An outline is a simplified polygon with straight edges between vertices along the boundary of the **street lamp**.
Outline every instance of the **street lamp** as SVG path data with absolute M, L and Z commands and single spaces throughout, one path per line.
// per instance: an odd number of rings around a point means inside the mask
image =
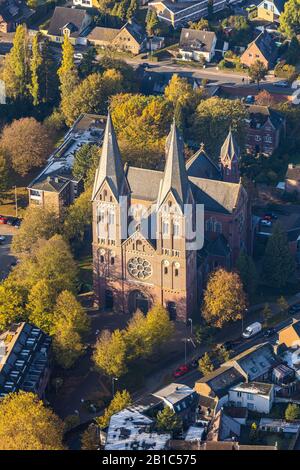
M 115 390 L 114 391 L 115 387 L 114 385 L 115 381 L 118 381 L 118 378 L 114 377 L 112 377 L 112 395 L 114 398 Z
M 192 318 L 188 318 L 189 323 L 190 321 L 191 329 L 191 337 L 193 334 L 193 322 Z
M 248 311 L 247 307 L 242 315 L 242 319 L 241 317 L 242 323 L 242 334 L 244 330 L 244 315 L 246 316 Z
M 184 339 L 185 345 L 185 360 L 184 364 L 186 365 L 187 361 L 187 342 L 191 342 L 191 339 L 190 338 L 186 338 Z

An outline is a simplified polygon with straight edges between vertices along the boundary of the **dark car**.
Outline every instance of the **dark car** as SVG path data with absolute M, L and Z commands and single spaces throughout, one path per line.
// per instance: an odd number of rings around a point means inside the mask
M 11 225 L 11 227 L 14 223 L 14 222 L 16 219 L 12 217 L 9 217 L 7 221 L 7 225 Z
M 15 228 L 19 228 L 21 224 L 21 220 L 19 219 L 15 219 L 13 223 L 12 224 Z
M 263 336 L 266 338 L 268 338 L 276 334 L 276 329 L 274 328 L 270 328 L 268 329 L 263 332 Z
M 195 359 L 188 364 L 188 367 L 191 369 L 197 369 L 199 366 L 199 361 L 200 357 L 199 359 Z

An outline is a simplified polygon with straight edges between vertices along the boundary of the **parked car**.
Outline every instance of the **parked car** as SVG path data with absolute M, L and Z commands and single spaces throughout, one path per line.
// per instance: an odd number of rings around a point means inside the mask
M 263 218 L 267 220 L 277 220 L 278 218 L 278 216 L 273 212 L 267 212 L 265 213 Z
M 12 225 L 16 228 L 19 228 L 21 224 L 21 220 L 19 219 L 15 219 Z
M 0 244 L 3 244 L 5 242 L 6 238 L 5 236 L 0 235 Z
M 274 328 L 270 328 L 268 329 L 263 332 L 263 336 L 266 338 L 268 338 L 276 334 L 276 329 Z
M 188 364 L 189 369 L 197 369 L 199 366 L 199 359 L 195 359 Z
M 180 377 L 186 374 L 189 370 L 189 369 L 188 365 L 184 364 L 185 365 L 180 365 L 173 373 L 173 377 L 176 378 Z
M 255 97 L 252 95 L 248 95 L 245 99 L 245 101 L 244 99 L 245 104 L 254 104 L 255 102 Z
M 7 223 L 7 225 L 9 225 L 13 226 L 15 222 L 17 219 L 14 217 L 9 217 Z
M 4 216 L 0 215 L 0 224 L 7 224 L 8 218 Z
M 289 82 L 284 80 L 280 80 L 282 81 L 274 82 L 273 85 L 277 87 L 281 87 L 285 88 L 289 87 Z
M 83 54 L 81 53 L 74 53 L 74 59 L 81 60 L 83 59 Z
M 255 322 L 246 327 L 246 328 L 242 334 L 243 338 L 245 338 L 247 339 L 252 337 L 256 335 L 262 331 L 262 324 L 259 322 Z
M 260 221 L 261 225 L 269 227 L 273 226 L 272 225 L 272 221 L 270 220 L 261 219 Z

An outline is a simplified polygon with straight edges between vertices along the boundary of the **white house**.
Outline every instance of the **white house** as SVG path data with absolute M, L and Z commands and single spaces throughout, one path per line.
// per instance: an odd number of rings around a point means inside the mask
M 211 31 L 193 30 L 194 29 L 182 28 L 179 44 L 179 52 L 181 60 L 191 60 L 200 61 L 202 57 L 206 62 L 210 62 L 215 54 L 215 52 L 217 41 L 217 37 L 215 33 Z
M 229 390 L 228 397 L 228 402 L 232 405 L 239 407 L 243 407 L 255 411 L 268 414 L 272 407 L 274 401 L 275 393 L 274 386 L 273 384 L 254 382 L 248 383 L 242 383 L 233 387 Z

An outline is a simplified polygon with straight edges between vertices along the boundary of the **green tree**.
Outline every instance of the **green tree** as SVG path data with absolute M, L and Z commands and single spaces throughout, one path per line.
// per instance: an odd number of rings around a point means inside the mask
M 280 30 L 286 35 L 291 38 L 294 35 L 300 33 L 300 5 L 298 0 L 288 0 L 284 5 L 284 10 L 281 14 L 279 19 L 280 23 Z
M 40 38 L 39 34 L 36 34 L 33 39 L 32 44 L 32 56 L 30 61 L 31 81 L 29 88 L 31 96 L 33 101 L 33 105 L 36 106 L 40 103 L 41 96 L 40 83 L 41 75 L 40 73 L 42 65 L 42 56 L 40 44 Z
M 268 303 L 265 303 L 264 307 L 262 311 L 262 317 L 265 324 L 268 325 L 268 322 L 272 316 L 272 311 Z
M 202 313 L 207 322 L 219 328 L 229 321 L 234 321 L 240 319 L 246 308 L 246 300 L 241 281 L 238 274 L 233 272 L 228 272 L 223 269 L 219 269 L 210 275 L 204 295 L 204 299 Z
M 26 98 L 28 95 L 28 86 L 30 82 L 30 52 L 28 36 L 26 26 L 18 25 L 13 40 L 13 46 L 10 52 L 6 57 L 3 72 L 3 78 L 5 83 L 7 96 L 13 100 Z
M 53 342 L 53 347 L 56 359 L 56 360 L 62 367 L 67 368 L 71 367 L 82 354 L 84 351 L 84 345 L 82 341 L 83 336 L 89 331 L 89 319 L 84 309 L 71 292 L 64 290 L 58 296 L 54 311 L 54 319 L 52 333 L 54 337 Z
M 62 59 L 60 67 L 58 70 L 58 75 L 60 82 L 60 90 L 62 99 L 69 96 L 71 94 L 78 83 L 78 71 L 74 62 L 74 48 L 70 41 L 69 37 L 65 33 L 64 40 L 62 46 Z
M 209 24 L 208 20 L 204 18 L 202 18 L 197 22 L 191 22 L 189 23 L 189 27 L 190 29 L 203 30 L 209 30 L 210 27 Z
M 31 206 L 26 209 L 22 223 L 18 231 L 13 238 L 12 245 L 12 250 L 14 254 L 18 255 L 25 252 L 29 252 L 35 245 L 38 239 L 46 239 L 50 238 L 58 231 L 59 225 L 59 221 L 56 214 L 50 210 L 45 208 Z
M 293 403 L 289 403 L 285 411 L 285 419 L 288 421 L 292 421 L 299 420 L 300 418 L 300 409 L 299 405 Z
M 173 435 L 176 434 L 182 430 L 182 426 L 183 426 L 181 418 L 169 407 L 167 406 L 161 411 L 159 411 L 156 417 L 156 426 L 159 432 L 162 432 L 171 433 L 173 437 Z
M 146 20 L 146 30 L 148 35 L 150 36 L 154 35 L 159 27 L 159 21 L 157 17 L 156 11 L 150 8 L 149 8 L 147 13 Z
M 280 312 L 287 313 L 287 312 L 289 308 L 289 304 L 285 298 L 286 297 L 282 296 L 278 298 L 277 303 Z
M 208 0 L 207 5 L 207 16 L 208 20 L 212 20 L 214 12 L 214 0 Z
M 52 49 L 49 41 L 47 38 L 43 38 L 41 45 L 41 49 L 42 63 L 39 72 L 39 83 L 41 100 L 45 103 L 49 103 L 52 104 L 57 102 L 59 97 L 59 82 L 57 70 L 57 63 Z
M 96 46 L 90 46 L 84 54 L 81 62 L 79 66 L 79 70 L 81 78 L 85 78 L 92 73 L 98 72 L 97 71 L 99 67 L 96 62 L 97 56 L 97 51 L 95 47 Z
M 23 321 L 27 319 L 26 310 L 25 311 L 26 291 L 22 287 L 12 280 L 11 276 L 10 276 L 0 284 L 0 332 L 6 329 L 11 323 L 19 321 Z
M 110 376 L 119 378 L 127 372 L 126 359 L 127 361 L 126 344 L 123 333 L 118 328 L 111 333 L 107 330 L 104 330 L 101 334 L 96 344 L 93 358 L 97 368 L 101 369 L 106 374 Z
M 109 405 L 105 410 L 103 415 L 95 419 L 100 428 L 103 429 L 107 427 L 109 423 L 111 416 L 121 411 L 132 404 L 132 400 L 130 394 L 126 389 L 121 391 L 116 391 L 115 395 Z
M 261 60 L 256 60 L 249 68 L 248 72 L 250 79 L 256 82 L 258 87 L 259 87 L 260 82 L 264 79 L 267 73 L 267 69 Z
M 237 264 L 237 269 L 241 278 L 245 292 L 251 297 L 256 291 L 258 283 L 258 276 L 256 268 L 253 260 L 251 256 L 247 255 L 243 250 L 238 257 Z
M 160 304 L 156 304 L 151 308 L 146 317 L 146 327 L 148 339 L 150 342 L 152 350 L 156 351 L 155 350 L 164 343 L 170 339 L 174 332 L 174 326 L 169 317 L 167 310 Z
M 77 179 L 82 177 L 85 181 L 91 167 L 95 171 L 99 163 L 100 156 L 99 149 L 97 145 L 88 144 L 86 143 L 81 146 L 79 150 L 75 152 L 75 155 L 73 169 L 73 174 Z
M 300 45 L 297 37 L 295 36 L 294 35 L 291 39 L 288 50 L 286 56 L 286 60 L 288 64 L 295 65 L 299 62 L 300 56 Z
M 126 16 L 127 20 L 132 20 L 132 19 L 135 15 L 136 12 L 138 8 L 138 5 L 137 0 L 130 0 L 130 4 L 128 9 L 127 12 Z
M 199 370 L 205 375 L 213 371 L 214 370 L 214 366 L 211 360 L 210 356 L 208 352 L 207 351 L 199 361 Z
M 91 200 L 92 192 L 91 188 L 89 188 L 81 194 L 67 210 L 63 226 L 63 233 L 67 240 L 71 242 L 73 247 L 76 246 L 81 245 L 84 240 L 84 236 L 92 222 L 92 209 Z
M 6 192 L 9 188 L 11 183 L 10 180 L 10 175 L 8 162 L 6 157 L 5 156 L 3 151 L 2 153 L 0 149 L 0 203 Z
M 280 223 L 276 223 L 271 236 L 268 241 L 262 263 L 264 281 L 270 286 L 276 288 L 280 289 L 284 287 L 292 277 L 295 271 L 295 262 L 290 252 L 286 235 L 284 230 Z
M 29 321 L 37 326 L 47 333 L 49 334 L 52 330 L 54 318 L 53 312 L 56 299 L 55 292 L 49 281 L 42 279 L 33 285 L 29 293 L 26 308 L 28 315 Z
M 126 355 L 129 362 L 138 358 L 150 356 L 152 349 L 151 338 L 149 338 L 147 326 L 147 319 L 144 314 L 140 311 L 136 311 L 128 323 L 127 327 L 124 333 L 124 337 L 126 344 Z
M 11 393 L 3 398 L 0 403 L 0 450 L 16 450 L 20 451 L 29 450 L 64 450 L 63 439 L 63 424 L 50 408 L 45 406 L 41 400 L 34 394 L 22 391 L 16 393 Z
M 214 348 L 213 352 L 218 362 L 223 363 L 228 361 L 230 357 L 230 353 L 229 352 L 223 345 L 220 345 L 215 348 Z

